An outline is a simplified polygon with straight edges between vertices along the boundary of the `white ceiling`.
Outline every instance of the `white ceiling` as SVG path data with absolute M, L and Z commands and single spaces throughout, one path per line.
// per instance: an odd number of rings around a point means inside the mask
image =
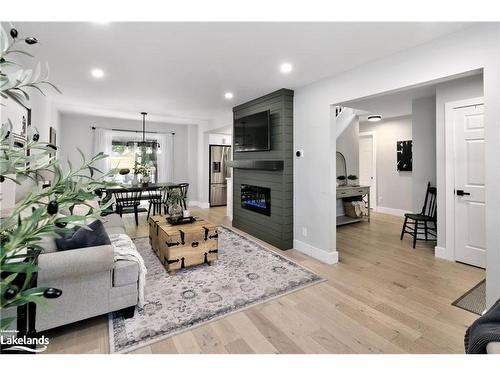
M 16 23 L 21 35 L 35 35 L 41 42 L 32 49 L 38 60 L 49 61 L 51 69 L 51 80 L 64 92 L 63 96 L 53 99 L 68 104 L 133 113 L 143 111 L 158 115 L 173 115 L 208 119 L 223 112 L 229 112 L 233 106 L 280 88 L 296 88 L 428 41 L 471 25 L 467 23 L 113 23 L 106 24 L 87 23 Z M 285 61 L 292 62 L 294 71 L 285 76 L 279 72 L 279 64 Z M 90 70 L 95 67 L 102 68 L 107 76 L 98 81 L 90 76 Z M 234 92 L 234 99 L 230 102 L 223 97 L 225 91 Z
M 460 74 L 450 77 L 445 77 L 441 79 L 421 85 L 407 88 L 403 88 L 389 93 L 375 95 L 370 97 L 355 100 L 342 103 L 341 105 L 347 107 L 355 109 L 355 113 L 359 115 L 359 121 L 364 122 L 369 115 L 381 115 L 384 119 L 410 115 L 412 114 L 412 100 L 436 95 L 436 86 L 441 83 L 470 76 L 483 74 L 481 70 L 472 71 Z
M 410 115 L 412 114 L 412 100 L 420 98 L 434 96 L 436 89 L 434 84 L 418 87 L 417 87 L 388 94 L 376 96 L 360 100 L 357 100 L 344 103 L 341 105 L 351 108 L 356 109 L 361 122 L 367 121 L 367 116 L 375 114 L 380 115 L 385 119 L 388 118 Z

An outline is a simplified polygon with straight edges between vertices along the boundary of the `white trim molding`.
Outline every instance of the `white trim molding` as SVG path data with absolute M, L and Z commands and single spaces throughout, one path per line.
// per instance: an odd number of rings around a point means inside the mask
M 190 201 L 188 203 L 189 208 L 190 207 L 198 207 L 203 209 L 210 208 L 210 206 L 208 202 Z
M 329 264 L 333 264 L 338 263 L 339 258 L 337 251 L 329 252 L 323 250 L 315 247 L 304 242 L 294 239 L 293 242 L 293 248 L 298 251 L 304 254 L 312 257 L 319 260 L 324 263 Z
M 203 208 L 201 209 L 206 209 L 210 208 L 210 206 L 209 202 L 198 202 L 198 207 Z
M 439 246 L 435 246 L 435 257 L 438 258 L 450 261 L 454 261 L 454 255 L 453 251 L 449 251 L 448 248 L 441 247 Z
M 397 209 L 387 207 L 377 206 L 376 212 L 380 213 L 387 214 L 400 217 L 404 217 L 404 214 L 410 212 L 408 211 Z

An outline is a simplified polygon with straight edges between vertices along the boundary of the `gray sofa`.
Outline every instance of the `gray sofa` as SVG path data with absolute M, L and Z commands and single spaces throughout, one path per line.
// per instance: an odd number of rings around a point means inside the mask
M 114 253 L 113 246 L 109 245 L 62 251 L 56 251 L 55 240 L 46 238 L 43 244 L 45 250 L 39 257 L 38 286 L 48 286 L 57 288 L 63 291 L 62 295 L 56 299 L 47 300 L 49 308 L 37 307 L 36 320 L 36 328 L 38 332 L 118 310 L 123 310 L 127 317 L 133 316 L 138 299 L 138 283 L 139 269 L 136 262 L 125 260 L 114 261 Z M 126 233 L 122 219 L 116 213 L 101 218 L 108 234 Z

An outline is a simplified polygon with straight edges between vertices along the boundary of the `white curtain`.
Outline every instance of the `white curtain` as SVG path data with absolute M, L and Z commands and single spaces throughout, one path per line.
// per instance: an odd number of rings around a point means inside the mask
M 157 181 L 161 183 L 166 182 L 173 182 L 173 159 L 174 149 L 173 142 L 174 134 L 156 134 L 156 139 L 160 147 L 161 153 L 157 155 Z
M 102 159 L 95 163 L 95 167 L 102 171 L 104 173 L 108 172 L 111 168 L 111 160 L 112 146 L 113 132 L 109 129 L 97 128 L 94 130 L 93 149 L 93 156 L 100 152 L 103 152 L 110 157 Z

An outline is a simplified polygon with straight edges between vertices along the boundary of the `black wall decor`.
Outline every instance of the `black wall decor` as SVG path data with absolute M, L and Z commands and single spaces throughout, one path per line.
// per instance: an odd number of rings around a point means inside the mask
M 412 171 L 412 140 L 405 141 L 397 141 L 397 171 Z

